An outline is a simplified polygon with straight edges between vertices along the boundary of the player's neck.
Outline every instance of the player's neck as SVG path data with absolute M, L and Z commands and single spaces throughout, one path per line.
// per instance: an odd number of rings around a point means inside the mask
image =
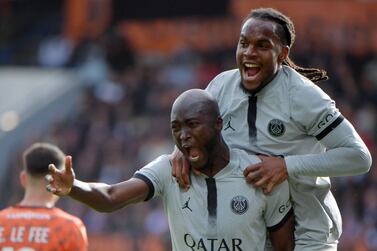
M 55 204 L 56 203 L 50 202 L 42 202 L 34 201 L 22 200 L 18 205 L 25 207 L 36 207 L 49 208 L 53 208 Z
M 57 200 L 54 196 L 54 195 L 47 193 L 44 191 L 37 192 L 35 191 L 26 191 L 24 197 L 19 204 L 20 206 L 35 207 L 43 207 L 50 208 L 54 207 Z
M 224 141 L 215 145 L 218 146 L 214 148 L 212 154 L 211 153 L 211 158 L 208 163 L 208 167 L 203 169 L 203 173 L 207 175 L 208 177 L 212 177 L 215 175 L 227 166 L 230 160 L 230 154 L 229 149 L 225 142 Z

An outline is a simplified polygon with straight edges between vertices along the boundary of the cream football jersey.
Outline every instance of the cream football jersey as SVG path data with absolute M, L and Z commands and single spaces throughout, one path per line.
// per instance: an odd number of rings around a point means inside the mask
M 246 183 L 243 175 L 243 171 L 247 164 L 260 162 L 256 155 L 249 155 L 244 151 L 235 149 L 231 151 L 229 164 L 212 178 L 206 176 L 202 174 L 198 176 L 191 175 L 192 185 L 186 193 L 179 187 L 171 173 L 171 167 L 168 154 L 161 156 L 135 173 L 135 177 L 142 179 L 150 186 L 150 197 L 158 196 L 162 198 L 169 223 L 173 250 L 177 251 L 188 250 L 264 250 L 267 228 L 273 229 L 283 222 L 291 211 L 288 183 L 284 182 L 269 196 L 264 195 L 261 191 Z
M 345 120 L 336 107 L 335 102 L 316 85 L 289 67 L 283 66 L 274 79 L 256 94 L 255 136 L 250 137 L 247 116 L 249 97 L 252 96 L 241 88 L 241 79 L 238 69 L 227 71 L 220 74 L 208 85 L 207 90 L 218 101 L 221 115 L 224 121 L 222 133 L 227 144 L 231 147 L 245 150 L 251 153 L 258 153 L 277 156 L 284 156 L 287 162 L 291 155 L 307 155 L 313 153 L 323 153 L 326 149 L 319 141 Z M 321 243 L 336 242 L 341 235 L 341 216 L 336 202 L 330 190 L 330 179 L 326 177 L 303 176 L 291 170 L 288 162 L 289 182 L 296 220 L 296 246 L 303 244 L 307 245 L 309 242 L 318 243 L 319 248 L 311 247 L 311 250 L 320 250 Z

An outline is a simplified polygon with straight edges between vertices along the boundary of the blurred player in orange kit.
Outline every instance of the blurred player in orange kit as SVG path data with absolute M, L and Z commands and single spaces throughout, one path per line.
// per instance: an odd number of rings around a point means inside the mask
M 86 228 L 80 219 L 63 211 L 55 207 L 59 197 L 46 191 L 45 187 L 47 183 L 44 178 L 48 171 L 48 165 L 53 162 L 57 168 L 64 168 L 65 154 L 57 147 L 47 143 L 35 143 L 27 149 L 23 154 L 23 164 L 24 168 L 20 174 L 20 181 L 25 190 L 24 197 L 19 204 L 12 206 L 0 211 L 0 251 L 81 251 L 86 251 L 88 247 Z

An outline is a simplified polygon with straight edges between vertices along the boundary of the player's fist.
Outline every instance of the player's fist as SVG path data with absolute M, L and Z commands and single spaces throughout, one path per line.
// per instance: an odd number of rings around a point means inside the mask
M 74 172 L 72 168 L 72 157 L 70 156 L 66 156 L 65 161 L 65 165 L 63 169 L 58 169 L 54 164 L 50 164 L 48 168 L 50 173 L 46 175 L 45 178 L 48 183 L 46 187 L 48 191 L 60 196 L 64 196 L 69 194 L 73 185 L 74 180 L 75 176 Z

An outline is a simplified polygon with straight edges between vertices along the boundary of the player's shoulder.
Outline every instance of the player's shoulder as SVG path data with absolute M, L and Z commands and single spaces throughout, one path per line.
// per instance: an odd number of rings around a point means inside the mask
M 14 209 L 13 207 L 8 207 L 4 208 L 0 210 L 0 214 L 4 214 L 9 211 L 11 210 L 15 210 Z
M 78 217 L 63 210 L 59 208 L 53 208 L 51 212 L 50 212 L 53 217 L 53 218 L 55 221 L 64 222 L 67 224 L 72 223 L 76 225 L 81 225 L 83 224 L 81 219 Z
M 58 232 L 60 237 L 58 238 L 51 238 L 50 245 L 59 245 L 56 243 L 63 238 L 67 242 L 64 244 L 71 248 L 68 250 L 86 250 L 87 242 L 87 237 L 86 228 L 83 222 L 80 218 L 61 209 L 56 207 L 51 209 L 50 213 L 52 217 L 50 221 L 46 224 L 52 232 Z
M 240 70 L 236 68 L 234 69 L 226 70 L 220 73 L 216 76 L 216 78 L 219 77 L 235 77 L 240 76 L 239 71 Z
M 172 165 L 171 160 L 171 155 L 169 154 L 164 154 L 157 157 L 153 160 L 138 170 L 136 171 L 135 175 L 140 175 L 140 174 L 149 178 L 150 179 L 157 181 L 167 180 L 170 179 L 171 175 L 171 169 Z
M 26 218 L 35 214 L 41 213 L 39 212 L 45 208 L 35 207 L 21 206 L 17 204 L 17 205 L 10 206 L 1 210 L 0 211 L 0 217 L 5 217 L 9 219 Z
M 290 67 L 286 66 L 283 66 L 283 71 L 285 78 L 286 81 L 284 81 L 288 86 L 290 91 L 293 92 L 300 92 L 304 93 L 306 92 L 310 93 L 314 91 L 315 92 L 322 92 L 321 88 L 320 88 L 314 83 L 309 79 Z
M 0 211 L 0 218 L 4 217 L 10 213 L 11 212 L 15 211 L 15 208 L 13 207 L 8 207 L 6 208 L 5 208 L 1 210 Z
M 206 88 L 206 92 L 207 90 L 218 102 L 220 106 L 227 104 L 229 105 L 231 103 L 226 101 L 231 95 L 232 99 L 236 96 L 239 95 L 238 92 L 239 84 L 241 81 L 241 77 L 238 69 L 231 69 L 233 70 L 228 70 L 220 73 L 210 82 Z
M 49 222 L 50 225 L 54 225 L 58 226 L 69 225 L 73 224 L 77 225 L 81 225 L 83 224 L 80 218 L 66 212 L 61 209 L 55 207 L 51 208 L 39 207 L 15 206 L 12 206 L 2 210 L 0 213 L 0 218 L 8 220 L 10 219 L 15 220 L 23 220 L 27 219 L 31 222 L 37 222 L 44 221 Z
M 220 73 L 216 76 L 214 78 L 210 83 L 209 86 L 211 88 L 221 88 L 225 87 L 229 85 L 233 86 L 234 81 L 240 81 L 240 74 L 238 69 L 230 69 L 232 70 L 227 70 Z
M 330 100 L 330 97 L 316 84 L 290 67 L 286 66 L 283 66 L 283 73 L 285 80 L 284 82 L 286 86 L 286 90 L 288 91 L 287 95 L 293 104 L 301 104 L 305 103 L 308 104 L 312 103 L 315 104 L 324 100 Z
M 159 166 L 161 165 L 165 167 L 170 167 L 171 165 L 171 155 L 169 154 L 162 154 L 154 159 L 145 166 L 145 167 L 150 168 L 150 167 Z
M 285 83 L 287 83 L 289 86 L 291 90 L 294 90 L 296 88 L 311 86 L 312 86 L 316 85 L 310 80 L 292 68 L 287 66 L 283 66 L 282 71 L 283 69 L 283 74 L 286 80 Z
M 238 69 L 233 69 L 222 72 L 216 78 L 221 80 L 221 82 L 225 85 L 229 85 L 229 84 L 233 86 L 233 82 L 235 81 L 239 82 L 241 77 Z

